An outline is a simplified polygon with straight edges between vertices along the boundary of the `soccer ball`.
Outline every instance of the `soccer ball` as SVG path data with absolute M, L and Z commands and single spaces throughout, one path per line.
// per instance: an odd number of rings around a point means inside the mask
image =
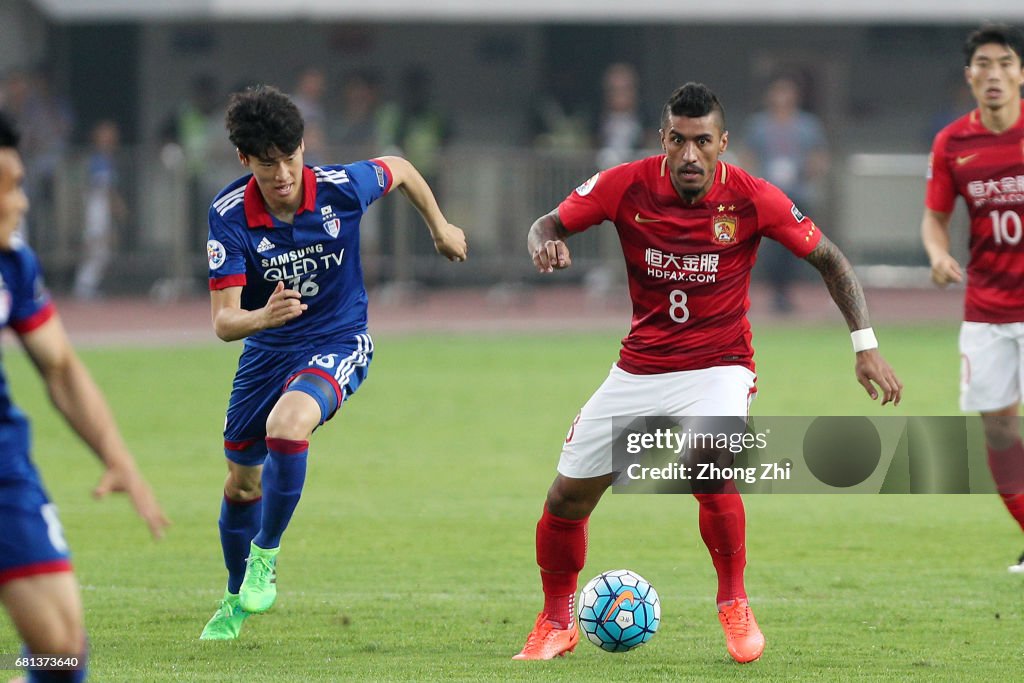
M 646 643 L 655 633 L 660 623 L 660 601 L 657 593 L 650 583 L 634 572 L 623 569 L 601 573 L 587 583 L 581 591 L 578 612 L 578 623 L 590 642 L 608 652 L 625 652 Z

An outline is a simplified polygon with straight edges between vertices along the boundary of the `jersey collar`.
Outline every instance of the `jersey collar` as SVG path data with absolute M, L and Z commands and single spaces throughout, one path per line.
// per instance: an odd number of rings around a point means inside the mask
M 986 127 L 981 120 L 981 113 L 979 108 L 975 108 L 967 115 L 969 124 L 975 132 L 982 132 L 991 135 L 998 135 Z M 1022 128 L 1024 128 L 1024 100 L 1021 101 L 1021 114 L 1013 125 L 1009 128 L 1002 132 L 1005 133 Z
M 249 179 L 244 192 L 244 206 L 246 221 L 249 228 L 274 228 L 273 218 L 269 213 L 254 176 Z M 297 214 L 307 211 L 313 211 L 316 207 L 316 178 L 312 169 L 305 165 L 302 172 L 303 194 L 303 201 L 296 213 Z

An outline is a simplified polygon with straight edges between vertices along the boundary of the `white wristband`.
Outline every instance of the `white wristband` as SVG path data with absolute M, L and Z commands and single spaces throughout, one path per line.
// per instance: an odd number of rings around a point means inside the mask
M 872 328 L 867 328 L 856 330 L 851 333 L 852 344 L 855 352 L 859 352 L 871 349 L 878 348 L 878 343 Z

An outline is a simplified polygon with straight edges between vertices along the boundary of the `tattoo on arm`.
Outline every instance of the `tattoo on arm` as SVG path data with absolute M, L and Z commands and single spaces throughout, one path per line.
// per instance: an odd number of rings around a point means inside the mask
M 530 250 L 532 251 L 548 240 L 560 240 L 564 241 L 570 234 L 564 227 L 561 222 L 556 209 L 551 212 L 542 216 L 535 221 L 530 230 L 528 236 L 528 242 Z
M 566 230 L 561 222 L 557 208 L 546 215 L 550 220 L 550 224 L 554 231 L 554 238 L 565 241 L 571 233 Z
M 833 300 L 841 312 L 851 331 L 870 327 L 869 316 L 863 291 L 850 263 L 838 248 L 823 235 L 820 244 L 804 259 L 819 271 Z

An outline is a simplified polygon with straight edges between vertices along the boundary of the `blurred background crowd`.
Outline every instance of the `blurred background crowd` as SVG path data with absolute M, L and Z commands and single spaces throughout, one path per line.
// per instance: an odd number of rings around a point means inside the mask
M 892 17 L 887 9 L 804 19 L 689 10 L 660 0 L 639 0 L 637 9 L 673 8 L 628 19 L 604 14 L 592 3 L 569 3 L 556 17 L 527 4 L 491 20 L 458 8 L 433 16 L 426 10 L 400 17 L 345 12 L 344 3 L 308 2 L 308 16 L 286 3 L 220 3 L 232 10 L 216 14 L 217 3 L 95 0 L 6 0 L 0 8 L 0 105 L 21 125 L 31 212 L 23 231 L 42 259 L 53 289 L 84 299 L 135 294 L 169 300 L 205 292 L 206 213 L 214 193 L 242 172 L 224 132 L 223 113 L 230 93 L 255 83 L 272 83 L 292 95 L 306 118 L 306 162 L 334 164 L 386 154 L 406 155 L 432 183 L 450 220 L 466 229 L 473 252 L 467 268 L 444 268 L 417 219 L 399 205 L 374 207 L 364 223 L 363 254 L 370 287 L 493 285 L 513 290 L 532 278 L 524 238 L 530 223 L 598 169 L 657 152 L 660 109 L 671 90 L 689 79 L 707 83 L 724 101 L 731 143 L 726 158 L 779 185 L 844 249 L 869 285 L 928 284 L 918 235 L 927 151 L 935 130 L 972 108 L 962 76 L 961 42 L 981 20 L 1011 17 L 943 15 L 944 0 L 925 15 Z M 606 229 L 576 238 L 576 269 L 564 275 L 600 292 L 623 278 L 616 237 Z M 757 277 L 773 290 L 776 310 L 790 311 L 789 287 L 810 271 L 782 250 L 767 249 L 758 264 Z

